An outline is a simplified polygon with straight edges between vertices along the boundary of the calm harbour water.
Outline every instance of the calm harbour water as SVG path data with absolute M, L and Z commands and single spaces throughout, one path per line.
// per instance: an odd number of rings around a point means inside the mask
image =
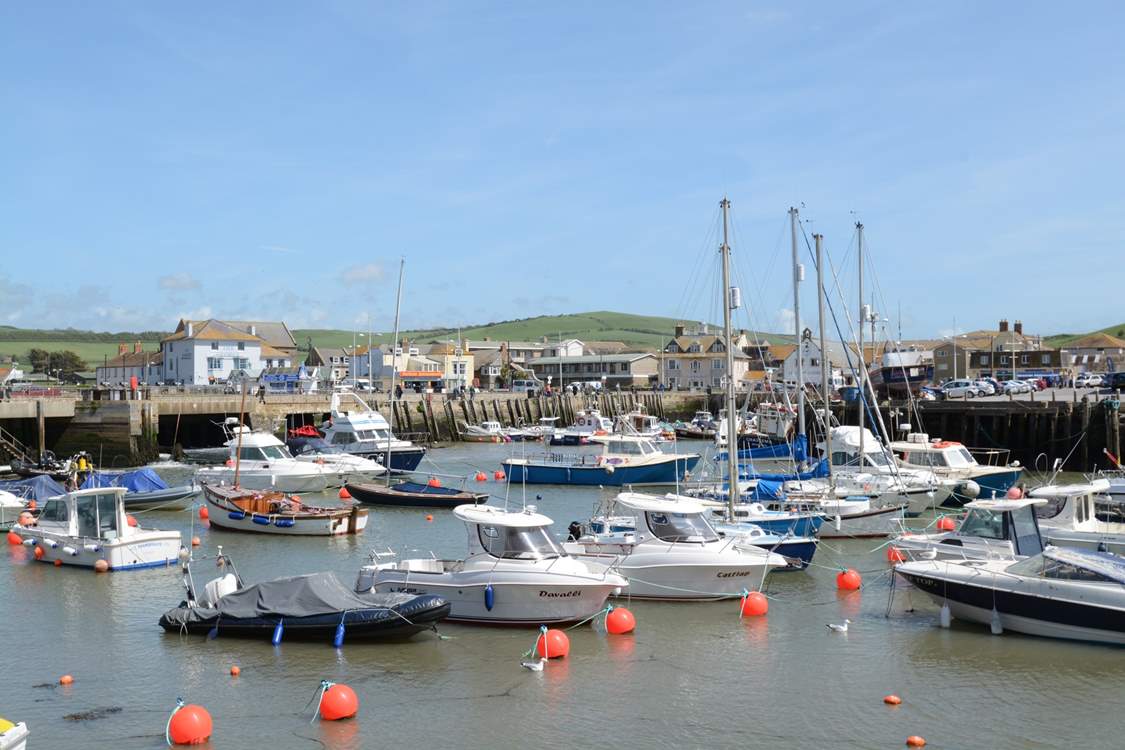
M 442 625 L 443 641 L 428 633 L 402 644 L 288 643 L 167 635 L 156 624 L 161 614 L 183 598 L 178 568 L 104 574 L 32 563 L 21 548 L 7 548 L 0 580 L 0 642 L 6 646 L 0 701 L 0 716 L 30 725 L 32 748 L 98 747 L 155 749 L 164 746 L 163 728 L 177 697 L 206 706 L 214 720 L 213 748 L 368 748 L 428 745 L 484 748 L 625 746 L 898 748 L 908 735 L 922 734 L 933 748 L 1122 747 L 1125 721 L 1114 708 L 1125 687 L 1125 650 L 1006 634 L 996 638 L 984 627 L 960 624 L 941 630 L 935 605 L 899 585 L 888 617 L 890 578 L 880 540 L 832 541 L 819 550 L 812 570 L 771 576 L 767 591 L 773 598 L 767 618 L 739 620 L 737 603 L 629 603 L 639 622 L 634 635 L 612 637 L 589 625 L 570 631 L 571 655 L 536 674 L 520 667 L 521 654 L 533 644 L 535 630 Z M 203 539 L 195 554 L 210 556 L 221 543 L 247 581 L 330 569 L 350 584 L 372 549 L 461 557 L 465 550 L 465 528 L 446 511 L 425 522 L 426 511 L 372 508 L 366 533 L 357 538 L 284 540 L 203 529 L 189 511 L 141 513 L 142 525 L 177 529 Z M 527 499 L 555 520 L 559 535 L 570 521 L 586 517 L 599 497 L 598 488 L 529 487 Z M 354 687 L 362 706 L 356 721 L 312 723 L 305 707 L 323 678 Z M 435 470 L 459 474 L 496 468 L 508 446 L 459 445 L 432 450 Z M 862 571 L 865 585 L 859 593 L 837 594 L 832 567 L 843 564 Z M 66 715 L 112 706 L 122 710 L 97 720 L 69 721 Z M 217 574 L 212 561 L 203 559 L 192 568 L 199 586 Z M 824 625 L 848 618 L 854 622 L 846 635 L 832 634 Z M 36 687 L 64 674 L 76 677 L 70 687 Z M 160 472 L 173 483 L 190 472 L 167 467 Z M 895 709 L 881 703 L 888 692 L 905 701 Z M 236 679 L 227 672 L 236 663 L 243 671 Z M 503 484 L 489 481 L 488 490 L 502 492 Z

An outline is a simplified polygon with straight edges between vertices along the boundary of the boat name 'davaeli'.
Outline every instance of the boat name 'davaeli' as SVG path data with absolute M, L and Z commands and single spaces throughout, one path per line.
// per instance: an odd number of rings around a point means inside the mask
M 550 598 L 565 598 L 580 597 L 582 594 L 581 590 L 575 590 L 563 592 L 550 592 L 542 590 L 538 593 L 541 598 L 545 597 Z

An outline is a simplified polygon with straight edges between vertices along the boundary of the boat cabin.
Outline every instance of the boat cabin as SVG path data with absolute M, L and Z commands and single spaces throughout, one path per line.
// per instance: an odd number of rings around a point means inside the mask
M 321 427 L 325 438 L 331 445 L 342 446 L 353 446 L 361 443 L 386 444 L 388 440 L 395 440 L 389 423 L 379 412 L 370 409 L 357 395 L 348 394 L 359 403 L 362 409 L 354 411 L 341 409 L 339 393 L 332 396 L 330 419 Z
M 502 434 L 502 427 L 500 423 L 496 421 L 484 421 L 479 426 L 483 431 L 494 434 Z
M 510 512 L 498 507 L 485 505 L 462 505 L 454 508 L 454 515 L 467 525 L 469 556 L 484 555 L 501 560 L 517 560 L 528 561 L 556 559 L 567 556 L 549 531 L 553 519 L 536 512 L 534 506 L 528 506 L 527 510 Z
M 910 466 L 940 470 L 968 470 L 983 466 L 1006 466 L 1008 451 L 1003 449 L 970 449 L 959 442 L 936 438 L 931 440 L 926 433 L 910 433 L 905 441 L 895 441 L 890 444 L 890 448 L 903 463 Z M 982 456 L 986 459 L 983 465 L 976 456 Z
M 660 449 L 648 438 L 621 435 L 613 437 L 604 441 L 603 457 L 616 456 L 624 456 L 631 457 L 652 455 L 661 453 Z
M 860 455 L 860 428 L 853 426 L 842 426 L 832 429 L 832 467 L 858 467 L 871 470 L 877 473 L 893 473 L 892 459 L 884 449 L 880 440 L 867 428 L 862 429 L 863 453 Z M 818 446 L 823 455 L 825 445 L 821 442 Z
M 129 526 L 122 499 L 128 490 L 123 487 L 81 490 L 45 500 L 36 525 L 43 531 L 59 535 L 109 541 L 133 535 L 133 527 Z
M 975 500 L 965 504 L 967 513 L 957 530 L 944 536 L 940 543 L 957 546 L 964 544 L 964 539 L 971 538 L 1011 543 L 1013 552 L 1016 556 L 1029 556 L 1038 554 L 1044 549 L 1037 521 L 1035 508 L 1045 503 L 1043 499 L 1021 498 L 1019 499 Z
M 262 462 L 294 460 L 287 447 L 279 440 L 272 435 L 260 432 L 253 432 L 242 436 L 241 440 L 236 439 L 230 446 L 230 458 L 233 462 L 236 458 L 242 461 Z
M 700 426 L 709 425 L 714 421 L 714 416 L 708 411 L 705 410 L 701 411 L 696 411 L 690 423 Z
M 571 428 L 574 431 L 592 433 L 608 433 L 612 431 L 613 427 L 612 420 L 601 415 L 599 411 L 595 409 L 580 411 L 576 414 L 574 423 Z
M 1072 581 L 1084 583 L 1108 583 L 1118 586 L 1125 584 L 1125 560 L 1117 555 L 1068 547 L 1047 546 L 1042 553 L 1008 566 L 1004 572 L 1013 575 Z
M 616 496 L 613 503 L 614 516 L 609 518 L 610 529 L 624 529 L 627 525 L 621 520 L 630 513 L 634 516 L 633 530 L 644 529 L 648 532 L 636 531 L 636 542 L 644 541 L 647 537 L 673 544 L 687 543 L 702 544 L 717 541 L 719 536 L 706 517 L 706 509 L 702 504 L 680 499 L 670 499 L 639 493 L 625 492 Z
M 1078 531 L 1101 533 L 1125 533 L 1125 506 L 1106 494 L 1110 482 L 1105 479 L 1096 479 L 1089 482 L 1064 485 L 1049 485 L 1032 490 L 1029 495 L 1042 501 L 1036 510 L 1036 516 L 1054 527 L 1063 527 Z

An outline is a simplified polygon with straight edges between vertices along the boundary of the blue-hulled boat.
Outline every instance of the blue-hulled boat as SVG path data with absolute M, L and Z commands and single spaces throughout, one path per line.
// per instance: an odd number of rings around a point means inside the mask
M 1008 490 L 1019 481 L 1023 468 L 1016 461 L 1010 464 L 1002 463 L 1008 452 L 1000 449 L 970 449 L 958 442 L 937 439 L 931 440 L 926 433 L 910 433 L 905 441 L 891 442 L 890 447 L 903 466 L 928 469 L 943 480 L 951 480 L 955 482 L 952 493 L 942 504 L 946 507 L 959 507 L 976 498 L 987 499 L 1004 496 Z M 977 455 L 983 456 L 988 463 L 979 463 Z
M 684 480 L 701 459 L 700 454 L 675 454 L 662 452 L 651 440 L 635 436 L 615 435 L 605 440 L 602 454 L 545 453 L 530 457 L 511 457 L 501 462 L 510 481 L 515 483 L 610 486 L 675 484 Z

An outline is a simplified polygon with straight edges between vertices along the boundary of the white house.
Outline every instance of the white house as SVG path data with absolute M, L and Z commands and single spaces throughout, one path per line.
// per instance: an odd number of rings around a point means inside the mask
M 176 332 L 162 340 L 163 368 L 163 379 L 178 381 L 191 385 L 204 385 L 225 380 L 233 373 L 241 371 L 253 376 L 268 368 L 292 366 L 292 355 L 272 346 L 257 335 L 256 326 L 251 324 L 247 332 L 227 322 L 211 319 L 206 321 L 182 321 Z
M 795 348 L 784 359 L 782 365 L 782 377 L 787 384 L 797 384 L 797 363 L 798 351 L 802 357 L 802 367 L 805 384 L 820 388 L 822 381 L 821 357 L 819 345 L 811 339 L 803 339 L 799 349 Z M 846 372 L 850 373 L 847 354 L 851 353 L 851 365 L 858 368 L 859 358 L 854 352 L 847 352 L 839 343 L 827 342 L 826 347 L 828 352 L 829 374 L 829 387 L 834 390 L 849 384 L 852 379 Z
M 96 383 L 109 383 L 113 385 L 121 383 L 129 384 L 134 376 L 139 384 L 155 385 L 163 380 L 163 353 L 159 351 L 149 352 L 142 351 L 140 342 L 134 344 L 132 351 L 124 344 L 119 344 L 117 356 L 105 360 L 102 365 L 97 366 L 95 372 Z

